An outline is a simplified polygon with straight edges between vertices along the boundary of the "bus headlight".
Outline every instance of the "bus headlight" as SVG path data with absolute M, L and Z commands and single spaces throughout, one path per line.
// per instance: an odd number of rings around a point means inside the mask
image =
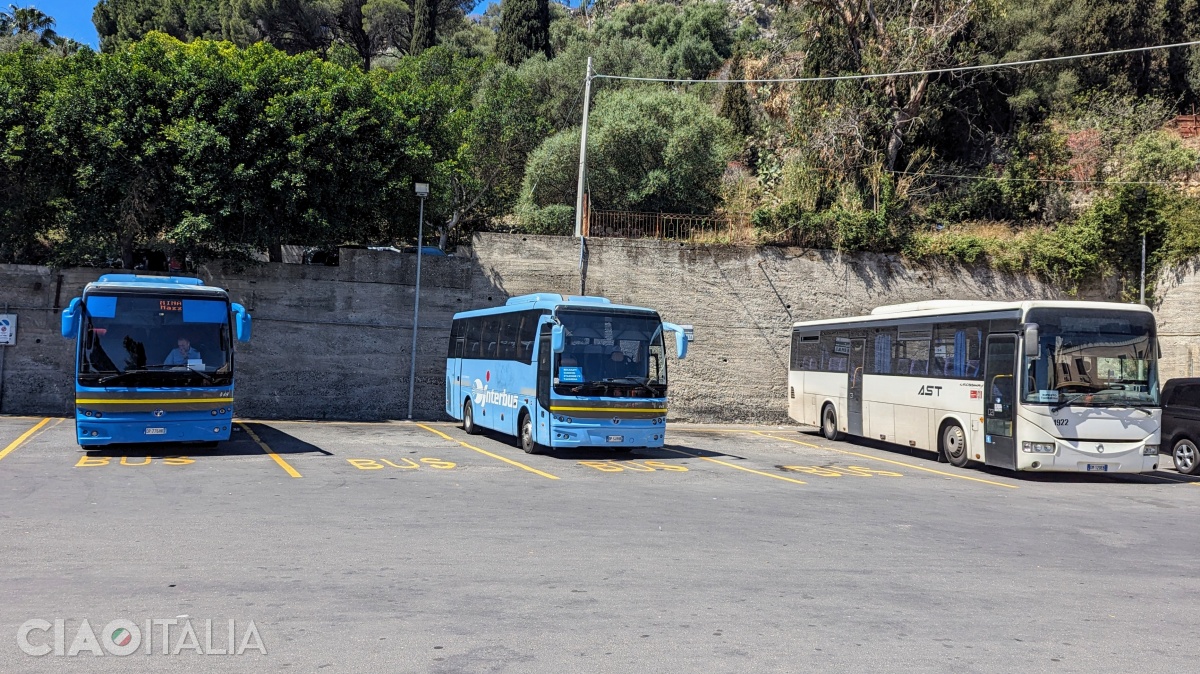
M 1150 456 L 1159 454 L 1160 445 L 1156 444 L 1146 444 L 1143 449 L 1143 456 Z
M 1055 453 L 1055 447 L 1054 443 L 1036 442 L 1022 442 L 1022 451 L 1028 453 Z

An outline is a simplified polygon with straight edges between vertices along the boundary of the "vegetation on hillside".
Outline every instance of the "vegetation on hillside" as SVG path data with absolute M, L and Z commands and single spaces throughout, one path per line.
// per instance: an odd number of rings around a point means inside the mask
M 435 190 L 427 211 L 445 246 L 477 228 L 502 227 L 569 234 L 573 223 L 584 73 L 588 56 L 601 74 L 673 79 L 772 79 L 920 71 L 1188 41 L 1200 19 L 1200 0 L 1131 3 L 1124 0 L 861 0 L 593 0 L 583 13 L 546 0 L 505 0 L 472 17 L 470 0 L 103 0 L 94 8 L 102 52 L 61 48 L 53 40 L 0 19 L 0 203 L 0 260 L 72 263 L 128 258 L 136 248 L 174 249 L 193 256 L 240 255 L 285 244 L 389 243 L 411 238 L 415 224 L 414 180 L 428 180 Z M 1013 68 L 796 83 L 646 83 L 602 78 L 593 81 L 587 183 L 593 209 L 741 214 L 762 243 L 899 253 L 918 259 L 950 258 L 1038 272 L 1072 286 L 1102 271 L 1135 280 L 1143 234 L 1154 264 L 1200 254 L 1200 210 L 1193 187 L 1200 142 L 1182 137 L 1169 123 L 1200 101 L 1200 49 L 1180 48 Z

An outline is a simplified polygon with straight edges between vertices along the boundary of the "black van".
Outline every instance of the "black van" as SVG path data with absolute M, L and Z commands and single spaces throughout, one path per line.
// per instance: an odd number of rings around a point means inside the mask
M 1176 468 L 1180 472 L 1186 474 L 1196 474 L 1200 468 L 1200 409 L 1200 378 L 1177 378 L 1167 381 L 1162 392 L 1162 448 L 1172 454 Z

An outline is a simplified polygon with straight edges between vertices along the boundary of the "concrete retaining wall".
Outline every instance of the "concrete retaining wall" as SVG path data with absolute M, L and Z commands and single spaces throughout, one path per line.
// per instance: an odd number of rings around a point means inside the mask
M 656 307 L 667 321 L 694 325 L 696 338 L 687 361 L 671 363 L 671 416 L 679 420 L 780 422 L 786 420 L 785 390 L 790 326 L 792 321 L 859 314 L 883 304 L 942 298 L 983 299 L 1055 298 L 1062 293 L 1030 277 L 956 266 L 914 266 L 884 255 L 842 255 L 827 251 L 685 245 L 669 242 L 596 239 L 588 241 L 586 291 L 621 302 Z M 239 347 L 238 414 L 248 418 L 402 419 L 406 414 L 416 256 L 345 248 L 339 268 L 271 263 L 240 271 L 211 264 L 198 272 L 205 282 L 225 288 L 254 314 L 254 341 Z M 441 416 L 446 342 L 451 314 L 461 310 L 501 304 L 509 296 L 539 291 L 573 294 L 580 292 L 579 243 L 571 238 L 481 234 L 465 256 L 423 259 L 415 416 L 432 419 Z M 73 343 L 59 336 L 59 310 L 104 271 L 0 265 L 0 303 L 19 315 L 19 342 L 4 353 L 0 412 L 16 414 L 71 414 Z

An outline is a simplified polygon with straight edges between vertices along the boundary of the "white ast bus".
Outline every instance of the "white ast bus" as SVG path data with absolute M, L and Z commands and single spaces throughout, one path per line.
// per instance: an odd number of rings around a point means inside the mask
M 1157 345 L 1154 316 L 1145 306 L 1109 303 L 1054 301 L 1002 302 L 942 300 L 876 308 L 869 316 L 795 323 L 793 330 L 788 390 L 789 416 L 800 423 L 819 427 L 826 438 L 836 440 L 844 433 L 934 451 L 958 467 L 973 461 L 1011 470 L 1135 473 L 1157 469 L 1161 415 L 1157 374 Z

